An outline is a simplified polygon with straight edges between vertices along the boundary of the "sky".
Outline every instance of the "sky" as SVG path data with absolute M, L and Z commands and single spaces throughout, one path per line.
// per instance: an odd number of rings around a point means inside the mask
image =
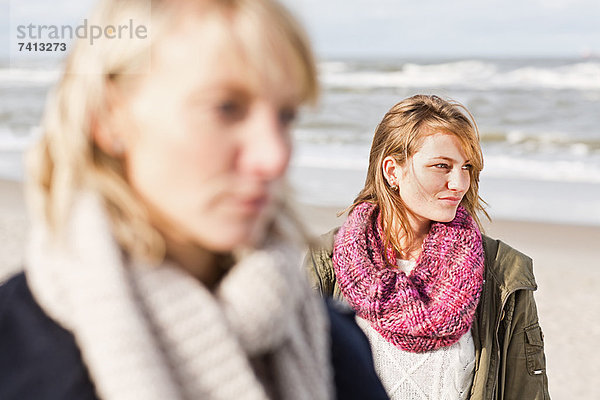
M 541 57 L 548 56 L 583 56 L 591 54 L 600 55 L 600 0 L 424 0 L 416 1 L 394 0 L 285 0 L 286 4 L 303 22 L 319 55 L 323 57 L 349 56 L 368 57 L 385 57 L 424 56 L 430 57 L 493 56 Z
M 418 1 L 394 0 L 282 0 L 304 24 L 319 57 L 332 59 L 346 57 L 371 58 L 431 57 L 547 57 L 600 55 L 600 0 L 422 0 Z M 8 27 L 14 27 L 17 22 L 39 20 L 49 23 L 73 23 L 84 19 L 93 0 L 0 0 L 0 52 L 7 47 L 11 33 L 7 33 Z

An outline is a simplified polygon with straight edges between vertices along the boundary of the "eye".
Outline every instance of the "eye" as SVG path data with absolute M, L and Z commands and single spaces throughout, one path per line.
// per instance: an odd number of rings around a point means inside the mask
M 287 126 L 291 124 L 295 121 L 297 115 L 297 111 L 295 107 L 283 107 L 279 112 L 279 119 L 280 123 L 284 126 Z
M 247 107 L 242 101 L 235 99 L 227 99 L 218 103 L 217 108 L 218 113 L 221 118 L 227 121 L 237 121 L 241 120 L 245 116 Z
M 441 169 L 449 169 L 452 168 L 448 165 L 450 164 L 444 163 L 437 163 L 439 164 L 435 164 L 434 167 Z
M 466 164 L 461 168 L 464 170 L 466 170 L 471 171 L 473 168 L 472 164 Z

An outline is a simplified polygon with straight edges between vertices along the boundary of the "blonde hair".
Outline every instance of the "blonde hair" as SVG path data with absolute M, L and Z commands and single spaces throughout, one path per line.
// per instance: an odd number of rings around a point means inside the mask
M 179 17 L 190 15 L 190 9 L 198 15 L 199 23 L 209 18 L 215 18 L 232 34 L 234 47 L 256 72 L 252 79 L 271 79 L 274 74 L 283 74 L 297 86 L 303 101 L 315 101 L 318 94 L 318 88 L 315 63 L 305 34 L 287 10 L 273 0 L 102 0 L 88 20 L 89 24 L 103 27 L 125 25 L 131 20 L 146 27 L 149 32 L 146 39 L 113 40 L 99 39 L 92 44 L 86 39 L 79 39 L 67 60 L 64 72 L 57 86 L 49 97 L 43 121 L 43 136 L 28 155 L 27 192 L 33 213 L 42 218 L 55 233 L 59 233 L 65 222 L 75 193 L 82 190 L 90 190 L 98 194 L 104 202 L 116 240 L 124 250 L 133 255 L 160 260 L 165 254 L 165 240 L 150 223 L 147 210 L 127 182 L 122 160 L 107 154 L 93 140 L 94 124 L 101 124 L 108 109 L 109 85 L 122 90 L 135 83 L 135 77 L 150 71 L 152 50 L 163 36 L 177 29 Z
M 395 248 L 400 254 L 404 254 L 400 241 L 401 234 L 406 235 L 407 243 L 412 244 L 414 240 L 414 234 L 408 222 L 408 210 L 397 191 L 392 189 L 385 180 L 382 165 L 385 158 L 391 155 L 398 164 L 402 165 L 419 150 L 425 137 L 440 130 L 454 134 L 460 141 L 472 167 L 470 171 L 470 186 L 460 203 L 481 227 L 480 218 L 476 215 L 480 212 L 490 219 L 484 208 L 484 203 L 478 194 L 480 173 L 483 168 L 483 158 L 479 141 L 479 131 L 472 115 L 464 106 L 457 102 L 443 99 L 434 95 L 416 95 L 399 102 L 386 113 L 375 132 L 370 152 L 369 163 L 365 185 L 347 211 L 351 212 L 359 203 L 368 202 L 376 204 L 380 209 L 382 221 L 384 240 Z

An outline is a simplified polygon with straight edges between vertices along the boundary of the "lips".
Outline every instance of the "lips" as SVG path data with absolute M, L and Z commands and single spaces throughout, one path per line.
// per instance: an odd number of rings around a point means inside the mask
M 245 215 L 254 215 L 259 213 L 268 205 L 270 196 L 265 193 L 254 193 L 250 195 L 235 195 L 230 198 L 230 204 L 235 207 L 238 211 Z
M 268 200 L 268 196 L 264 195 L 266 196 L 259 196 L 247 198 L 240 199 L 240 204 L 250 209 L 260 210 L 261 209 L 266 205 Z
M 461 202 L 462 198 L 463 197 L 449 196 L 445 196 L 447 197 L 442 197 L 438 199 L 450 205 L 457 205 Z

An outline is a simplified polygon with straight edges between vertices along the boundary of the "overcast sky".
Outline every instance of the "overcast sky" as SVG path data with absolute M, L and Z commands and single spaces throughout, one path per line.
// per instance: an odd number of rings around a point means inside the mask
M 349 57 L 404 57 L 417 56 L 440 57 L 489 56 L 579 56 L 600 55 L 600 0 L 347 0 L 283 0 L 304 23 L 318 55 L 324 58 Z M 14 22 L 18 19 L 33 20 L 41 17 L 51 23 L 73 23 L 84 18 L 93 0 L 0 0 L 0 25 L 6 25 L 6 15 Z
M 380 56 L 399 57 L 415 55 L 420 56 L 550 56 L 600 54 L 600 0 L 422 0 L 418 1 L 390 0 L 284 0 L 289 7 L 293 9 L 305 25 L 320 56 Z

